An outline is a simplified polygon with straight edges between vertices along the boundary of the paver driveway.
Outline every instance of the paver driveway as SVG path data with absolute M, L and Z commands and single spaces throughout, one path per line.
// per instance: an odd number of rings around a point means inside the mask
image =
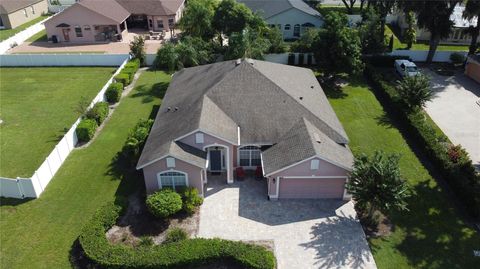
M 458 73 L 454 76 L 441 76 L 424 68 L 423 72 L 427 73 L 431 78 L 432 88 L 435 94 L 433 99 L 427 103 L 425 109 L 430 116 L 454 144 L 461 144 L 467 151 L 475 166 L 480 170 L 480 105 L 476 103 L 480 98 L 480 85 L 467 77 L 462 73 Z
M 340 268 L 377 268 L 361 227 L 356 218 L 352 203 L 338 200 L 290 200 L 268 201 L 266 194 L 266 182 L 250 179 L 230 185 L 226 185 L 225 181 L 213 181 L 209 179 L 205 201 L 200 210 L 200 224 L 198 236 L 210 238 L 215 237 L 233 240 L 273 240 L 279 269 Z

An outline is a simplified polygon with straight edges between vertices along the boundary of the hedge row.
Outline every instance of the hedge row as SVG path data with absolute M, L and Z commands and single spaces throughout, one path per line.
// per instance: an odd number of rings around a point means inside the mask
M 110 85 L 105 93 L 106 100 L 110 103 L 113 104 L 119 101 L 121 97 L 123 89 L 123 84 L 121 83 L 115 82 Z
M 108 115 L 109 111 L 108 103 L 104 102 L 98 102 L 90 109 L 85 113 L 84 117 L 79 124 L 76 129 L 76 133 L 78 140 L 82 142 L 86 142 L 90 141 L 93 137 L 98 126 L 105 120 Z
M 133 80 L 135 74 L 138 70 L 140 66 L 140 61 L 137 59 L 132 59 L 127 63 L 117 76 L 114 78 L 116 82 L 122 83 L 124 87 L 128 86 Z
M 189 239 L 167 244 L 150 246 L 145 246 L 134 248 L 124 245 L 118 244 L 114 245 L 109 243 L 105 235 L 106 231 L 115 224 L 117 219 L 121 214 L 125 205 L 116 205 L 113 203 L 109 203 L 97 211 L 89 222 L 83 228 L 79 238 L 79 242 L 83 249 L 86 256 L 94 262 L 104 268 L 182 268 L 188 266 L 198 266 L 212 263 L 218 261 L 229 260 L 247 268 L 262 269 L 271 269 L 275 268 L 275 258 L 272 252 L 268 251 L 263 247 L 244 243 L 218 239 Z
M 449 144 L 444 136 L 438 136 L 432 126 L 425 121 L 425 116 L 422 111 L 408 113 L 404 102 L 398 95 L 394 87 L 384 80 L 382 76 L 377 73 L 374 67 L 368 65 L 365 69 L 365 74 L 372 84 L 379 97 L 385 101 L 389 106 L 399 112 L 395 114 L 410 135 L 417 143 L 430 159 L 446 180 L 448 184 L 462 203 L 467 211 L 473 218 L 480 218 L 480 175 L 477 174 L 471 160 L 468 157 L 466 151 L 459 146 L 454 146 Z

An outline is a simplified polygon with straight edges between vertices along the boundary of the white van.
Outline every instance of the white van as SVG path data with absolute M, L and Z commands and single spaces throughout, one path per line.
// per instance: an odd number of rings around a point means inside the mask
M 417 67 L 413 62 L 406 60 L 395 60 L 394 65 L 396 71 L 401 77 L 410 76 L 415 76 L 419 74 L 421 74 L 420 73 Z

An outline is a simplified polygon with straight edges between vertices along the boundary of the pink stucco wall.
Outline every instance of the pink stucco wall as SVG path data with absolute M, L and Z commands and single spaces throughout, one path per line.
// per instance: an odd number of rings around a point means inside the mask
M 209 146 L 220 145 L 227 147 L 229 151 L 229 159 L 228 163 L 229 167 L 229 178 L 233 179 L 233 175 L 234 161 L 233 163 L 234 154 L 233 145 L 225 141 L 204 133 L 204 143 L 196 143 L 195 138 L 196 133 L 194 133 L 180 140 L 180 142 L 187 144 L 202 150 Z M 201 133 L 203 132 L 198 132 Z
M 53 17 L 45 22 L 45 26 L 48 38 L 52 38 L 52 35 L 56 35 L 60 43 L 65 41 L 62 30 L 63 28 L 55 27 L 62 23 L 70 24 L 69 38 L 70 36 L 70 42 L 95 42 L 95 25 L 114 25 L 118 28 L 117 23 L 86 8 L 80 5 L 74 5 Z M 75 26 L 78 26 L 82 27 L 82 31 L 83 37 L 77 37 L 75 33 Z M 91 30 L 84 30 L 87 25 Z
M 159 189 L 157 174 L 161 172 L 172 170 L 180 171 L 186 173 L 188 176 L 188 185 L 197 188 L 199 192 L 199 194 L 203 195 L 203 184 L 201 174 L 201 168 L 188 163 L 178 159 L 175 159 L 175 168 L 168 168 L 166 164 L 166 158 L 165 158 L 143 168 L 146 190 L 148 194 L 152 193 Z
M 268 177 L 268 187 L 269 195 L 277 195 L 276 190 L 276 183 L 273 182 L 273 178 L 289 176 L 289 177 L 300 176 L 348 176 L 349 171 L 343 168 L 337 166 L 325 161 L 318 158 L 314 158 L 319 160 L 319 170 L 311 170 L 311 160 L 308 160 L 280 172 L 274 174 Z
M 174 15 L 162 16 L 151 15 L 147 16 L 147 20 L 152 20 L 153 26 L 153 30 L 156 31 L 160 31 L 162 30 L 169 31 L 170 29 L 168 22 L 169 19 L 172 18 L 174 19 L 174 24 L 177 24 L 181 17 L 183 13 L 183 11 L 185 7 L 185 3 L 183 3 Z M 163 29 L 158 28 L 158 21 L 162 21 L 163 23 Z

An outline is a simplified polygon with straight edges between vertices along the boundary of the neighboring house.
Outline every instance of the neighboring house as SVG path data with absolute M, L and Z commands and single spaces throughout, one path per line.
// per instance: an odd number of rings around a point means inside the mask
M 181 16 L 184 8 L 184 0 L 104 0 L 100 1 L 96 0 L 81 0 L 66 9 L 50 19 L 45 23 L 48 38 L 61 42 L 98 42 L 113 41 L 117 40 L 117 35 L 125 35 L 129 30 L 134 28 L 149 31 L 166 31 L 173 30 Z
M 284 39 L 298 39 L 306 29 L 313 27 L 319 27 L 323 26 L 323 19 L 320 13 L 301 0 L 273 0 L 269 1 L 247 0 L 237 0 L 238 2 L 243 3 L 253 11 L 261 14 L 268 24 L 273 27 L 277 27 L 282 31 Z
M 476 82 L 480 83 L 480 54 L 476 55 L 473 55 L 469 56 L 466 65 L 465 70 L 465 74 L 469 77 L 476 81 Z
M 248 59 L 222 62 L 184 69 L 174 74 L 136 168 L 143 170 L 147 193 L 151 193 L 163 187 L 193 186 L 204 196 L 211 173 L 220 174 L 225 183 L 233 183 L 236 169 L 240 167 L 255 170 L 260 168 L 265 177 L 268 190 L 266 194 L 270 199 L 285 198 L 324 198 L 349 199 L 344 188 L 353 164 L 353 156 L 347 145 L 349 139 L 312 71 L 308 69 L 262 61 Z
M 440 41 L 440 44 L 458 44 L 469 45 L 471 41 L 471 36 L 463 32 L 471 26 L 476 26 L 477 24 L 478 18 L 475 18 L 469 21 L 463 18 L 463 13 L 465 6 L 457 5 L 449 19 L 453 22 L 452 30 L 449 37 Z M 429 41 L 430 37 L 430 32 L 426 29 L 419 28 L 421 29 L 417 29 L 417 40 L 422 41 Z M 405 32 L 408 27 L 404 13 L 403 12 L 400 14 L 398 14 L 398 18 L 397 23 L 401 30 L 402 34 Z
M 46 14 L 48 11 L 48 5 L 47 0 L 2 0 L 0 3 L 0 29 L 12 29 L 17 27 L 34 19 L 39 17 L 43 14 Z

